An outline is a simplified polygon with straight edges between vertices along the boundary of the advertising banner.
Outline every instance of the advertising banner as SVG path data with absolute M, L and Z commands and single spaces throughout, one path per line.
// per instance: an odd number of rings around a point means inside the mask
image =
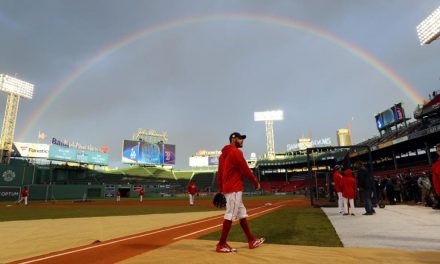
M 384 130 L 386 127 L 384 123 L 384 122 L 383 118 L 381 114 L 379 114 L 375 116 L 376 120 L 376 125 L 378 130 L 381 131 L 379 130 Z
M 0 200 L 18 200 L 20 193 L 20 187 L 14 187 L 0 186 Z
M 405 117 L 404 110 L 400 102 L 399 104 L 397 104 L 391 108 L 394 114 L 394 118 L 397 123 L 402 122 L 404 121 Z
M 208 161 L 208 157 L 194 156 L 189 158 L 189 166 L 192 167 L 208 167 L 209 163 Z
M 140 154 L 139 155 L 140 143 L 142 142 L 130 140 L 124 140 L 123 146 L 122 161 L 124 163 L 138 163 Z
M 42 158 L 47 159 L 49 156 L 49 149 L 50 145 L 46 144 L 27 143 L 19 142 L 14 142 L 13 145 L 13 152 L 12 156 L 17 157 L 38 158 Z
M 155 144 L 143 141 L 124 140 L 123 146 L 122 157 L 122 163 L 132 163 L 142 164 L 146 165 L 175 164 L 175 145 L 159 143 Z
M 49 159 L 63 161 L 67 161 L 76 162 L 74 161 L 78 158 L 77 157 L 76 149 L 66 148 L 67 147 L 62 147 L 55 145 L 51 145 L 49 151 Z
M 175 145 L 165 144 L 164 143 L 163 153 L 164 159 L 163 164 L 175 164 Z
M 219 157 L 217 156 L 213 157 L 209 157 L 208 160 L 208 165 L 211 166 L 219 165 Z
M 142 164 L 161 164 L 162 159 L 161 158 L 161 145 L 149 143 L 147 142 L 141 142 L 140 147 L 140 153 L 139 157 L 138 162 Z
M 55 145 L 51 145 L 49 149 L 49 159 L 54 160 L 71 162 L 88 164 L 101 165 L 105 166 L 108 165 L 109 159 L 109 154 L 98 152 L 93 152 L 84 150 L 80 150 L 71 148 L 63 147 Z
M 403 106 L 402 108 L 402 103 L 397 103 L 399 104 L 396 104 L 392 107 L 380 113 L 375 116 L 377 129 L 380 131 L 382 130 L 386 130 L 387 128 L 405 121 L 405 114 Z
M 390 125 L 395 123 L 394 116 L 394 114 L 392 110 L 390 109 L 387 110 L 382 113 L 382 114 L 385 125 Z
M 88 155 L 88 163 L 92 164 L 103 165 L 108 165 L 109 161 L 109 154 L 105 153 L 95 152 L 89 152 Z

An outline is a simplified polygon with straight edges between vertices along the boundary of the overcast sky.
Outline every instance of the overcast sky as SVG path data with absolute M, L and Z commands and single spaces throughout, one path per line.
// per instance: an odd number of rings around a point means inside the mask
M 336 130 L 352 124 L 354 143 L 378 135 L 373 115 L 402 100 L 407 116 L 412 117 L 416 102 L 372 61 L 376 60 L 396 74 L 422 97 L 440 88 L 440 39 L 427 46 L 420 46 L 415 27 L 440 5 L 438 0 L 270 0 L 231 0 L 225 1 L 187 0 L 75 0 L 0 0 L 0 73 L 14 75 L 35 85 L 33 100 L 21 99 L 14 141 L 37 142 L 38 131 L 44 131 L 48 136 L 47 142 L 53 137 L 88 145 L 109 147 L 110 165 L 121 167 L 121 144 L 140 128 L 167 131 L 170 144 L 176 144 L 176 169 L 188 169 L 188 158 L 199 150 L 218 150 L 228 143 L 228 135 L 234 131 L 248 134 L 243 151 L 247 157 L 254 151 L 260 157 L 266 150 L 265 124 L 253 121 L 254 111 L 284 110 L 285 120 L 274 122 L 275 150 L 281 152 L 303 135 L 318 139 L 330 137 L 336 145 Z M 58 89 L 63 91 L 42 111 L 38 110 Z M 0 98 L 1 107 L 5 107 L 6 97 L 4 93 Z M 365 59 L 367 53 L 375 59 Z M 75 72 L 80 73 L 68 82 Z

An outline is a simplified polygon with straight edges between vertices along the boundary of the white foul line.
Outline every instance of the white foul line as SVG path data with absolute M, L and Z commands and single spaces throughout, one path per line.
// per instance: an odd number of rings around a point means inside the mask
M 215 217 L 199 221 L 187 224 L 185 224 L 169 228 L 163 229 L 153 232 L 125 238 L 92 246 L 87 247 L 80 249 L 70 251 L 44 257 L 27 261 L 19 263 L 24 264 L 32 263 L 57 257 L 58 257 L 75 253 L 88 250 L 113 244 L 129 240 L 138 238 L 155 234 L 179 228 L 204 222 L 213 220 L 217 218 L 224 217 L 222 216 L 219 216 Z M 250 210 L 248 211 L 255 210 L 266 206 L 259 206 L 261 207 L 257 207 Z
M 178 240 L 182 238 L 190 236 L 194 234 L 198 233 L 214 228 L 221 226 L 223 225 L 221 224 L 213 226 L 207 228 L 196 231 L 185 235 L 174 238 L 172 239 L 174 240 Z M 269 211 L 277 209 L 283 205 L 281 205 L 279 206 L 265 210 L 261 212 L 253 214 L 252 216 L 258 215 L 263 213 Z

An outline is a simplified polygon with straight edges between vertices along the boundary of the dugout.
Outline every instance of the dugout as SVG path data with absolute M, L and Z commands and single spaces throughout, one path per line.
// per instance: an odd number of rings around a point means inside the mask
M 130 197 L 131 189 L 131 187 L 119 187 L 118 189 L 119 193 L 120 191 L 121 197 L 126 197 L 124 198 Z
M 354 145 L 356 146 L 320 147 L 310 148 L 306 149 L 308 174 L 306 181 L 306 185 L 308 186 L 308 197 L 309 195 L 311 205 L 315 207 L 332 207 L 337 206 L 337 194 L 335 193 L 333 181 L 333 170 L 336 165 L 342 166 L 343 170 L 348 168 L 352 169 L 352 164 L 359 160 L 357 155 L 353 155 L 353 153 L 365 153 L 369 160 L 362 160 L 368 164 L 366 166 L 370 173 L 373 173 L 373 168 L 371 148 L 366 145 Z M 357 204 L 359 204 L 359 195 L 357 195 Z

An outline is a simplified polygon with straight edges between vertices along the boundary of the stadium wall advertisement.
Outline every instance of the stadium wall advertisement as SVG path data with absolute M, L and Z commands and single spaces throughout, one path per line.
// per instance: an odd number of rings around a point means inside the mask
M 155 144 L 143 141 L 124 140 L 123 146 L 122 157 L 122 162 L 132 164 L 154 165 L 167 164 L 175 164 L 175 145 L 167 144 L 163 144 L 159 143 Z
M 89 151 L 63 147 L 56 145 L 51 145 L 49 149 L 49 159 L 53 160 L 62 161 L 91 164 L 98 165 L 107 166 L 109 161 L 109 154 L 98 152 L 93 152 Z
M 21 187 L 4 186 L 0 186 L 0 199 L 1 201 L 8 200 L 18 200 L 20 192 Z
M 47 159 L 49 158 L 49 149 L 50 145 L 46 144 L 26 143 L 18 142 L 14 142 L 13 147 L 13 152 L 12 156 L 15 157 L 40 158 Z

